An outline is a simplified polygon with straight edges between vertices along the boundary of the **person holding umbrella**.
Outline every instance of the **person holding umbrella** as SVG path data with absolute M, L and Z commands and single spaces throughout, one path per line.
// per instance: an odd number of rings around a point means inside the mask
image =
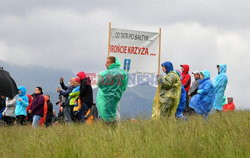
M 8 72 L 3 69 L 3 67 L 0 67 L 0 119 L 2 119 L 2 113 L 5 109 L 6 103 L 6 97 L 10 98 L 14 98 L 18 93 L 18 90 L 15 82 Z

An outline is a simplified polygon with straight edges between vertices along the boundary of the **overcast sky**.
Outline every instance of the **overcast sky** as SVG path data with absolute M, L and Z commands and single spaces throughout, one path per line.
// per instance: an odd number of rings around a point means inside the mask
M 168 60 L 174 63 L 175 68 L 179 68 L 179 64 L 190 64 L 191 70 L 202 70 L 207 69 L 211 71 L 213 80 L 216 74 L 216 64 L 228 64 L 228 72 L 229 82 L 226 93 L 227 96 L 233 96 L 237 105 L 250 107 L 250 102 L 248 98 L 250 89 L 249 81 L 250 77 L 249 69 L 250 45 L 250 1 L 244 0 L 233 1 L 231 0 L 163 0 L 128 0 L 124 1 L 114 0 L 93 0 L 89 1 L 77 0 L 11 0 L 0 0 L 0 59 L 12 63 L 24 65 L 33 65 L 33 64 L 62 69 L 70 69 L 75 72 L 82 70 L 89 72 L 97 72 L 104 69 L 104 64 L 107 53 L 107 45 L 108 23 L 111 22 L 113 27 L 137 30 L 157 32 L 161 26 L 163 32 L 162 39 L 162 62 Z

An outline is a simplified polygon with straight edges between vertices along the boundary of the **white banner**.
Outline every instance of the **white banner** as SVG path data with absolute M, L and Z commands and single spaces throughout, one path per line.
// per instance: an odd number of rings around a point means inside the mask
M 142 75 L 148 75 L 152 76 L 157 74 L 158 67 L 159 45 L 159 33 L 155 32 L 147 32 L 130 30 L 114 28 L 111 28 L 110 38 L 109 55 L 117 57 L 120 61 L 122 65 L 122 68 L 131 74 Z

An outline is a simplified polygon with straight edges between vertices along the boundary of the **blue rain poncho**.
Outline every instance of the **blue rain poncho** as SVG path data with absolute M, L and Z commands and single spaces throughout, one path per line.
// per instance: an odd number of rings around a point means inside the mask
M 228 65 L 221 65 L 223 64 L 219 65 L 220 69 L 220 73 L 219 71 L 218 77 L 217 75 L 214 82 L 215 92 L 215 99 L 213 104 L 213 108 L 218 110 L 222 110 L 223 105 L 223 101 L 224 93 L 225 92 L 228 81 L 228 78 L 226 74 L 227 66 Z
M 18 90 L 22 92 L 18 94 L 20 95 L 19 96 L 16 102 L 15 115 L 17 116 L 22 115 L 26 116 L 27 115 L 27 111 L 26 109 L 29 103 L 28 101 L 28 97 L 26 95 L 26 88 L 22 86 L 21 86 L 17 88 L 19 89 Z M 18 100 L 21 99 L 21 101 Z
M 97 107 L 99 116 L 106 122 L 111 122 L 117 120 L 117 110 L 118 104 L 123 94 L 127 87 L 128 81 L 127 73 L 122 69 L 120 69 L 121 64 L 120 63 L 118 59 L 116 57 L 116 62 L 112 64 L 108 67 L 108 70 L 106 70 L 100 73 L 99 76 L 100 77 L 97 84 L 99 88 L 98 90 L 97 97 Z
M 181 118 L 184 117 L 183 113 L 186 107 L 186 91 L 183 85 L 181 87 L 181 92 L 180 101 L 177 108 L 176 112 L 176 116 L 177 118 Z
M 199 82 L 198 90 L 196 95 L 194 95 L 190 101 L 189 106 L 190 107 L 194 109 L 196 113 L 204 115 L 208 115 L 209 111 L 210 112 L 213 105 L 214 97 L 214 87 L 210 79 L 210 72 L 206 70 L 205 70 L 201 72 L 204 76 L 205 77 L 201 80 Z
M 178 118 L 182 118 L 184 117 L 183 113 L 186 107 L 186 91 L 184 86 L 182 84 L 181 86 L 181 90 L 180 101 L 177 108 L 176 113 L 176 117 Z M 180 78 L 180 76 L 181 75 L 179 71 L 179 70 L 174 71 L 177 73 Z

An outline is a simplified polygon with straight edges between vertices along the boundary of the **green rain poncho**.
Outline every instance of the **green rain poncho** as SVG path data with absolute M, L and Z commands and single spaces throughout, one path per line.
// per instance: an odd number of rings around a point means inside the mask
M 171 62 L 166 62 L 162 64 L 167 70 L 166 75 L 161 78 L 158 86 L 154 100 L 152 114 L 152 118 L 154 119 L 158 119 L 162 117 L 174 117 L 180 100 L 181 88 L 181 84 L 179 76 L 178 77 L 177 73 L 173 72 L 173 67 Z
M 128 81 L 127 73 L 122 69 L 120 69 L 121 64 L 120 63 L 118 59 L 116 57 L 116 62 L 110 65 L 107 70 L 104 71 L 99 74 L 99 79 L 97 85 L 99 88 L 97 95 L 97 107 L 99 116 L 106 122 L 116 121 L 117 110 L 117 107 L 120 100 L 123 94 L 127 87 Z

